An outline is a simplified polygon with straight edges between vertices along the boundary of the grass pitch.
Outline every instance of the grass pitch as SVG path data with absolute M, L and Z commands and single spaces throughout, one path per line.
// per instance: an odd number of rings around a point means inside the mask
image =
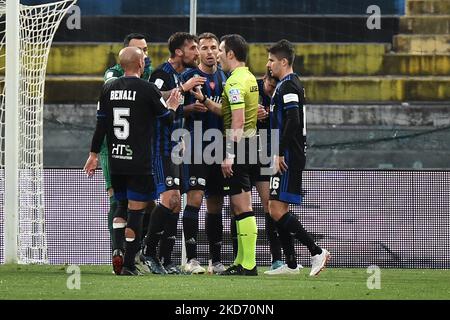
M 330 299 L 390 299 L 450 299 L 450 270 L 406 269 L 381 269 L 381 288 L 369 290 L 367 286 L 368 278 L 373 274 L 368 274 L 366 269 L 328 268 L 317 277 L 309 277 L 309 268 L 302 269 L 300 275 L 290 276 L 268 276 L 263 274 L 264 268 L 259 268 L 260 275 L 256 277 L 224 277 L 212 275 L 168 275 L 164 276 L 150 275 L 139 277 L 121 277 L 113 275 L 109 266 L 80 266 L 80 289 L 69 289 L 66 283 L 76 284 L 72 280 L 73 273 L 67 273 L 68 266 L 10 265 L 0 265 L 0 299 L 44 299 L 116 299 L 187 300 L 307 300 Z

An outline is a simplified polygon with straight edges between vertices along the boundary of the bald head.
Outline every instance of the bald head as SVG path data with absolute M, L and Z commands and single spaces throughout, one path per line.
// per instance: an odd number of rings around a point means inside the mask
M 119 53 L 119 62 L 125 72 L 136 72 L 140 73 L 143 68 L 145 64 L 144 60 L 145 56 L 143 52 L 140 48 L 134 47 L 127 47 L 122 49 Z

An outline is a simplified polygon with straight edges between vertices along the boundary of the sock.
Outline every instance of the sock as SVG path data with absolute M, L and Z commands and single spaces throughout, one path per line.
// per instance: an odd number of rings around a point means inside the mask
M 131 269 L 135 269 L 135 257 L 140 247 L 140 240 L 142 231 L 142 227 L 144 212 L 144 210 L 128 210 L 127 228 L 133 230 L 135 236 L 132 238 L 126 238 L 125 244 L 125 248 L 124 265 L 125 266 Z
M 285 257 L 286 264 L 287 264 L 289 268 L 293 269 L 297 268 L 297 264 L 296 255 L 294 244 L 294 239 L 292 235 L 285 229 L 287 228 L 278 228 L 278 232 L 280 241 L 282 246 Z
M 189 259 L 197 258 L 197 238 L 199 226 L 198 220 L 198 216 L 200 208 L 197 208 L 193 206 L 186 205 L 183 215 L 183 229 L 185 241 L 187 261 L 191 260 Z
M 125 232 L 126 222 L 125 222 L 121 223 L 113 223 L 113 250 L 118 249 L 122 250 L 122 252 L 124 251 L 125 241 Z M 117 201 L 117 207 L 114 214 L 114 218 L 119 217 L 125 220 L 126 221 L 127 217 L 127 201 Z
M 243 260 L 243 252 L 242 241 L 239 228 L 238 220 L 236 219 L 234 219 L 236 227 L 237 236 L 236 237 L 236 252 L 235 259 L 233 264 L 236 265 L 241 265 Z
M 178 214 L 172 212 L 169 216 L 164 227 L 164 232 L 161 240 L 160 253 L 160 258 L 164 261 L 162 265 L 167 266 L 172 263 L 171 255 L 172 253 L 176 238 L 177 229 L 177 225 L 179 216 Z
M 108 214 L 108 228 L 110 236 L 111 248 L 113 248 L 114 240 L 113 221 L 116 209 L 117 209 L 117 204 L 118 204 L 113 195 L 110 198 L 109 196 L 110 208 Z
M 145 209 L 145 211 L 143 219 L 143 224 L 142 231 L 141 242 L 143 243 L 144 238 L 147 234 L 148 233 L 148 229 L 150 222 L 151 218 L 151 214 L 155 208 L 155 204 L 153 200 L 152 202 L 151 200 Z
M 230 219 L 230 232 L 231 236 L 233 253 L 233 256 L 236 260 L 238 249 L 238 238 L 237 225 L 235 217 L 232 215 Z
M 295 216 L 288 212 L 276 223 L 280 228 L 284 228 L 303 244 L 307 247 L 311 255 L 321 254 L 322 252 L 321 248 L 317 246 L 313 239 L 307 232 L 302 225 Z
M 279 237 L 276 229 L 275 222 L 271 217 L 269 213 L 265 213 L 265 229 L 269 244 L 270 250 L 272 257 L 272 262 L 273 262 L 277 260 L 281 260 L 281 245 Z
M 210 256 L 212 263 L 221 262 L 221 251 L 223 236 L 223 232 L 222 213 L 206 213 L 205 223 L 205 227 L 209 244 L 209 248 Z
M 238 253 L 241 248 L 243 252 L 242 257 L 242 261 L 241 265 L 246 269 L 249 270 L 253 269 L 256 265 L 256 253 L 257 231 L 256 219 L 254 213 L 255 212 L 247 212 L 243 213 L 236 217 L 238 226 L 238 230 L 241 242 L 241 246 L 238 250 Z
M 147 228 L 147 234 L 143 242 L 144 242 L 143 254 L 147 256 L 156 257 L 157 255 L 156 253 L 158 244 L 164 231 L 164 227 L 169 216 L 172 215 L 172 211 L 159 203 L 152 212 L 150 216 L 150 220 L 149 224 Z

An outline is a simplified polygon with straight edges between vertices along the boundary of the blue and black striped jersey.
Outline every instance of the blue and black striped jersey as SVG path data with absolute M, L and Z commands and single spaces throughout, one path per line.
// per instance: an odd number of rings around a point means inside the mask
M 196 68 L 185 71 L 182 75 L 182 81 L 185 82 L 194 77 L 199 76 L 207 78 L 206 82 L 203 84 L 202 89 L 203 94 L 213 101 L 214 101 L 220 104 L 222 96 L 223 89 L 227 78 L 224 72 L 219 67 L 214 74 L 209 74 L 202 72 L 200 69 Z M 185 122 L 185 128 L 191 132 L 193 131 L 194 125 L 194 121 L 201 121 L 203 132 L 209 129 L 216 129 L 223 130 L 223 118 L 209 111 L 205 112 L 194 112 L 196 111 L 190 113 Z M 184 105 L 189 105 L 195 102 L 195 98 L 190 94 L 186 94 Z
M 181 105 L 177 110 L 173 124 L 169 125 L 164 125 L 162 121 L 157 120 L 155 127 L 153 146 L 153 154 L 157 156 L 163 155 L 166 156 L 170 156 L 172 149 L 178 142 L 171 141 L 172 132 L 177 129 L 182 127 L 183 113 L 183 109 Z M 154 70 L 150 78 L 150 82 L 152 82 L 162 91 L 169 91 L 180 86 L 182 82 L 179 74 L 175 70 L 169 62 L 165 62 Z

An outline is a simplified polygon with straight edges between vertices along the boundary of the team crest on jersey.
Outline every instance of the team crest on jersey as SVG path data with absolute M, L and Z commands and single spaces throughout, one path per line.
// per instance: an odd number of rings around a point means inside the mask
M 173 186 L 174 182 L 174 181 L 173 177 L 169 176 L 167 176 L 165 182 L 168 187 L 169 187 Z
M 191 178 L 190 176 L 189 183 L 191 186 L 195 186 L 197 183 L 197 178 L 194 176 L 192 176 Z
M 212 81 L 208 83 L 210 84 L 209 85 L 212 91 L 213 90 L 214 92 L 215 88 L 215 83 L 216 82 Z

